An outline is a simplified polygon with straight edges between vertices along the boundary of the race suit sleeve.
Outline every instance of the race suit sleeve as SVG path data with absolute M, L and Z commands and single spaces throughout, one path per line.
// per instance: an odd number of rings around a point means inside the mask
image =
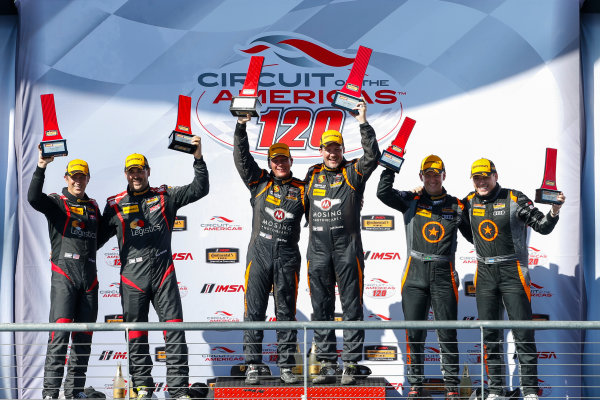
M 558 222 L 559 216 L 552 217 L 550 212 L 545 215 L 538 209 L 534 206 L 532 201 L 527 196 L 520 192 L 513 190 L 511 195 L 515 195 L 517 198 L 517 216 L 527 225 L 537 232 L 544 235 L 551 233 Z
M 360 125 L 361 142 L 364 153 L 355 165 L 355 168 L 361 182 L 366 182 L 370 175 L 376 168 L 381 154 L 379 148 L 374 129 L 370 126 L 368 122 L 366 122 Z
M 194 179 L 190 184 L 178 187 L 169 188 L 170 195 L 173 200 L 173 203 L 176 209 L 198 200 L 207 195 L 209 191 L 209 179 L 207 167 L 203 157 L 199 159 L 194 159 L 193 167 L 194 169 Z
M 45 173 L 46 169 L 38 166 L 34 172 L 28 191 L 28 201 L 33 208 L 47 216 L 60 212 L 60 206 L 48 196 L 42 192 L 42 190 L 45 178 Z
M 409 209 L 411 200 L 413 200 L 414 196 L 411 192 L 399 191 L 393 188 L 393 184 L 395 179 L 395 172 L 389 169 L 384 168 L 381 174 L 377 190 L 377 197 L 386 205 L 403 213 Z
M 97 249 L 100 249 L 112 236 L 116 235 L 116 226 L 113 221 L 113 219 L 116 215 L 114 209 L 107 203 L 101 216 L 100 222 L 98 226 L 97 245 Z
M 472 230 L 470 224 L 469 211 L 466 201 L 462 201 L 459 206 L 462 210 L 458 224 L 458 228 L 462 235 L 468 242 L 473 243 L 473 237 Z
M 234 162 L 237 170 L 245 185 L 250 189 L 258 183 L 260 179 L 269 173 L 265 170 L 260 168 L 250 153 L 248 139 L 246 131 L 246 124 L 237 123 L 236 126 L 234 136 L 234 148 L 233 152 Z

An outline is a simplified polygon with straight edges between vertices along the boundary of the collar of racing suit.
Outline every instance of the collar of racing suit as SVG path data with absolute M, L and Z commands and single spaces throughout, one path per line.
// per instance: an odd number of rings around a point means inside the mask
M 133 196 L 137 196 L 145 194 L 150 190 L 150 185 L 147 185 L 149 186 L 145 189 L 141 191 L 137 192 L 131 190 L 129 186 L 127 187 L 127 191 L 129 195 Z
M 85 203 L 89 201 L 89 198 L 85 192 L 83 198 L 80 199 L 70 193 L 69 192 L 67 187 L 63 187 L 62 193 L 69 201 L 77 203 Z
M 347 161 L 344 157 L 339 167 L 334 169 L 328 168 L 323 162 L 322 165 L 323 169 L 327 171 L 332 171 L 334 172 L 341 171 L 346 164 L 347 164 Z
M 293 175 L 291 171 L 290 170 L 290 174 L 289 178 L 282 179 L 278 178 L 274 175 L 273 171 L 271 171 L 270 174 L 275 184 L 280 185 L 281 185 L 285 184 L 289 182 L 293 179 Z
M 489 202 L 494 201 L 497 197 L 501 189 L 500 184 L 496 183 L 496 185 L 494 189 L 489 194 L 485 196 L 481 196 L 477 194 L 475 195 L 483 202 Z
M 441 194 L 432 196 L 423 189 L 422 197 L 427 198 L 429 198 L 432 202 L 434 201 L 438 201 L 446 197 L 447 193 L 447 192 L 443 186 L 442 188 L 442 192 Z

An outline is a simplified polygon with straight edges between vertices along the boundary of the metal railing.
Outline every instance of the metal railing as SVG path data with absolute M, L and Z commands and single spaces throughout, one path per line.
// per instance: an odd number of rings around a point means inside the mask
M 433 330 L 438 329 L 453 329 L 471 331 L 478 330 L 478 340 L 465 341 L 458 337 L 461 345 L 469 344 L 478 350 L 460 354 L 462 365 L 477 367 L 476 373 L 470 375 L 475 380 L 474 387 L 484 393 L 486 384 L 484 357 L 481 353 L 484 329 L 533 329 L 537 331 L 576 330 L 600 330 L 600 322 L 591 321 L 470 321 L 348 321 L 252 322 L 200 322 L 160 323 L 156 322 L 140 323 L 130 323 L 10 324 L 0 324 L 0 332 L 95 331 L 93 332 L 124 331 L 127 338 L 130 331 L 162 331 L 183 330 L 187 332 L 240 331 L 237 335 L 241 338 L 243 330 L 262 330 L 266 331 L 298 329 L 298 342 L 303 363 L 302 374 L 303 399 L 308 398 L 309 378 L 309 369 L 307 353 L 310 348 L 309 332 L 315 329 L 363 329 L 369 331 L 383 331 L 411 329 Z M 398 390 L 407 387 L 402 385 L 405 377 L 403 362 L 385 364 L 390 369 L 394 364 L 403 368 L 394 374 L 386 373 L 387 377 L 394 376 L 395 381 L 388 385 L 386 394 L 387 398 L 400 398 Z M 190 369 L 211 366 L 211 361 L 192 363 L 194 346 L 207 343 L 187 340 L 190 350 Z M 31 392 L 41 388 L 4 387 L 4 393 L 17 391 L 20 396 L 31 398 Z M 91 366 L 88 370 L 88 382 L 91 378 L 112 381 L 112 373 L 100 373 Z M 583 341 L 573 341 L 574 350 L 567 354 L 576 359 L 583 357 Z M 120 342 L 107 342 L 102 340 L 101 335 L 95 334 L 92 345 L 120 345 L 127 346 L 125 338 Z M 365 342 L 365 345 L 392 345 L 398 349 L 406 347 L 406 342 L 398 340 L 393 342 Z M 583 389 L 600 388 L 600 386 L 584 386 L 581 382 L 579 387 L 570 387 L 577 395 L 569 398 L 579 398 Z M 214 381 L 216 375 L 193 375 L 189 381 L 206 379 L 207 382 Z M 16 346 L 37 346 L 45 350 L 46 342 L 37 343 L 17 343 Z M 557 363 L 554 365 L 577 370 L 582 365 L 562 364 Z M 240 342 L 215 343 L 214 339 L 209 345 L 214 346 L 219 344 L 232 347 Z M 600 381 L 600 375 L 587 375 L 587 381 Z M 243 352 L 236 352 L 231 358 L 243 361 Z M 129 370 L 129 357 L 124 357 L 124 372 Z M 425 361 L 429 365 L 439 368 L 439 361 Z M 558 373 L 542 376 L 547 379 L 556 379 Z M 552 345 L 560 342 L 546 341 L 538 341 L 538 345 L 543 343 Z M 556 352 L 543 352 L 555 357 L 564 355 Z M 375 366 L 377 364 L 366 360 L 360 364 Z M 42 357 L 41 365 L 46 352 L 37 351 L 38 357 Z M 576 379 L 583 380 L 581 373 L 572 375 Z M 110 392 L 110 385 L 104 385 L 103 391 Z M 437 337 L 427 343 L 437 345 Z M 273 345 L 273 341 L 265 340 L 264 345 Z M 542 398 L 560 398 L 557 396 L 547 395 Z M 104 356 L 96 352 L 92 351 L 92 356 Z M 17 357 L 24 352 L 16 349 Z M 397 359 L 401 360 L 402 355 L 399 350 Z M 470 361 L 465 364 L 464 357 L 469 357 Z M 13 382 L 22 377 L 13 376 Z M 511 346 L 514 342 L 508 341 L 506 345 Z M 374 370 L 373 376 L 377 376 L 378 372 Z M 23 389 L 29 390 L 25 396 Z M 596 365 L 600 365 L 599 356 Z M 228 363 L 220 367 L 229 367 Z M 433 387 L 437 380 L 433 379 Z M 563 393 L 567 388 L 560 389 Z M 4 360 L 1 365 L 7 365 Z M 30 364 L 34 360 L 27 360 Z M 163 343 L 153 342 L 158 345 Z M 109 392 L 108 398 L 112 397 Z

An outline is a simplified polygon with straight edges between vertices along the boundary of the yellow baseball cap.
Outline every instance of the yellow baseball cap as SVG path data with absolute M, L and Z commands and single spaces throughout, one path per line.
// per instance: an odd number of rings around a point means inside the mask
M 127 171 L 132 168 L 138 168 L 145 169 L 149 168 L 149 164 L 146 158 L 146 157 L 141 154 L 135 153 L 128 155 L 125 161 L 125 171 Z
M 290 150 L 288 145 L 283 143 L 275 143 L 269 147 L 268 154 L 268 158 L 269 160 L 278 156 L 282 155 L 291 158 Z
M 422 160 L 420 173 L 424 173 L 428 171 L 432 171 L 438 174 L 440 174 L 445 171 L 445 167 L 443 161 L 439 156 L 435 155 L 429 155 Z
M 476 175 L 489 176 L 493 173 L 496 173 L 496 169 L 494 163 L 488 159 L 482 158 L 477 160 L 472 164 L 471 171 L 471 177 Z
M 89 167 L 87 162 L 83 160 L 79 159 L 75 159 L 71 161 L 67 164 L 67 165 L 65 174 L 68 175 L 72 176 L 78 173 L 81 173 L 85 175 L 89 176 Z
M 336 143 L 342 145 L 343 145 L 343 139 L 342 135 L 339 131 L 335 130 L 328 130 L 323 133 L 321 137 L 320 144 L 322 146 L 326 145 L 330 143 Z

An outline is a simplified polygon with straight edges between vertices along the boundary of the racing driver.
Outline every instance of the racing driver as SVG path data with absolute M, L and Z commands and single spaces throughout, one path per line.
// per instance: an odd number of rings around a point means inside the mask
M 337 281 L 343 314 L 343 320 L 358 321 L 363 319 L 363 281 L 364 259 L 360 230 L 360 212 L 365 184 L 376 167 L 380 154 L 375 132 L 366 119 L 366 102 L 358 103 L 353 115 L 360 124 L 361 143 L 364 151 L 363 157 L 349 161 L 344 158 L 344 141 L 340 132 L 331 129 L 323 133 L 320 143 L 320 152 L 323 162 L 309 168 L 306 178 L 306 202 L 310 233 L 307 255 L 308 278 L 313 310 L 313 321 L 333 321 L 335 308 L 335 286 Z M 313 378 L 313 383 L 334 383 L 337 359 L 335 330 L 319 329 L 314 332 L 317 360 L 321 362 L 321 373 Z M 344 342 L 342 356 L 344 367 L 340 384 L 354 385 L 358 369 L 356 363 L 362 359 L 364 330 L 344 330 Z
M 253 216 L 252 234 L 248 248 L 245 279 L 244 321 L 264 321 L 270 292 L 273 288 L 274 306 L 277 321 L 295 321 L 297 293 L 301 258 L 298 243 L 301 229 L 300 224 L 304 211 L 304 182 L 293 177 L 291 170 L 293 162 L 288 145 L 281 143 L 275 143 L 268 149 L 268 161 L 271 172 L 260 168 L 250 153 L 246 125 L 250 118 L 250 114 L 245 117 L 239 117 L 234 136 L 234 161 L 241 178 L 250 191 Z M 282 330 L 277 332 L 278 345 L 277 349 L 281 380 L 289 385 L 295 383 L 299 380 L 293 373 L 292 368 L 296 365 L 295 358 L 297 330 Z M 259 384 L 259 372 L 258 365 L 262 358 L 263 330 L 246 330 L 244 334 L 244 351 L 247 365 L 246 374 L 246 384 Z
M 447 193 L 443 185 L 446 175 L 444 163 L 439 156 L 429 155 L 422 160 L 419 176 L 424 186 L 419 192 L 393 190 L 395 174 L 392 170 L 386 169 L 382 172 L 377 193 L 378 198 L 385 204 L 403 213 L 408 253 L 401 286 L 403 312 L 405 320 L 427 320 L 430 306 L 436 320 L 456 320 L 458 307 L 458 277 L 454 269 L 454 264 L 458 229 L 467 240 L 472 241 L 472 235 L 468 219 L 463 212 L 464 206 L 461 201 Z M 456 329 L 437 329 L 441 353 L 442 370 L 446 391 L 446 400 L 459 399 L 459 358 Z M 407 348 L 408 380 L 411 387 L 407 397 L 420 399 L 426 396 L 423 386 L 424 374 L 424 347 L 427 331 L 422 329 L 407 329 Z
M 488 159 L 482 158 L 472 164 L 471 175 L 475 191 L 469 194 L 465 200 L 473 234 L 477 261 L 477 269 L 474 282 L 476 290 L 476 300 L 479 320 L 502 320 L 505 308 L 510 320 L 532 320 L 530 281 L 528 266 L 527 226 L 544 235 L 551 233 L 558 221 L 560 209 L 566 198 L 562 192 L 558 195 L 559 204 L 553 204 L 549 213 L 545 215 L 535 207 L 530 199 L 522 193 L 512 189 L 502 188 L 497 182 L 498 176 L 494 163 Z M 533 329 L 512 329 L 518 358 L 521 383 L 525 400 L 538 400 L 537 355 Z M 503 330 L 483 329 L 483 338 L 486 364 L 489 381 L 489 393 L 486 400 L 497 400 L 504 395 Z
M 194 154 L 194 178 L 191 184 L 179 187 L 169 187 L 165 185 L 155 188 L 149 186 L 150 166 L 145 156 L 135 153 L 128 156 L 125 161 L 125 176 L 128 183 L 127 190 L 107 199 L 102 228 L 102 242 L 116 234 L 118 241 L 121 264 L 121 280 L 120 290 L 125 322 L 147 322 L 150 302 L 154 307 L 161 322 L 183 322 L 182 306 L 171 251 L 171 236 L 176 213 L 178 209 L 207 195 L 209 190 L 208 173 L 202 154 L 200 136 L 193 136 L 192 144 L 197 146 Z M 167 376 L 167 384 L 171 398 L 188 398 L 188 382 L 189 378 L 188 353 L 184 331 L 165 331 Z M 138 399 L 150 398 L 154 384 L 151 374 L 152 360 L 149 354 L 148 331 L 129 331 L 130 364 L 129 370 Z
M 88 197 L 85 192 L 90 179 L 89 167 L 86 161 L 78 159 L 70 161 L 67 165 L 64 178 L 67 185 L 60 194 L 45 195 L 42 191 L 47 165 L 53 161 L 55 157 L 43 157 L 40 149 L 37 167 L 33 175 L 28 192 L 28 201 L 34 209 L 44 214 L 47 220 L 51 246 L 51 286 L 49 323 L 96 322 L 98 307 L 98 285 L 96 264 L 97 234 L 101 216 L 96 201 Z M 92 337 L 92 332 L 73 332 L 64 389 L 65 398 L 70 399 L 81 396 L 84 390 Z M 43 399 L 58 399 L 69 341 L 70 331 L 56 331 L 50 333 L 44 370 Z

